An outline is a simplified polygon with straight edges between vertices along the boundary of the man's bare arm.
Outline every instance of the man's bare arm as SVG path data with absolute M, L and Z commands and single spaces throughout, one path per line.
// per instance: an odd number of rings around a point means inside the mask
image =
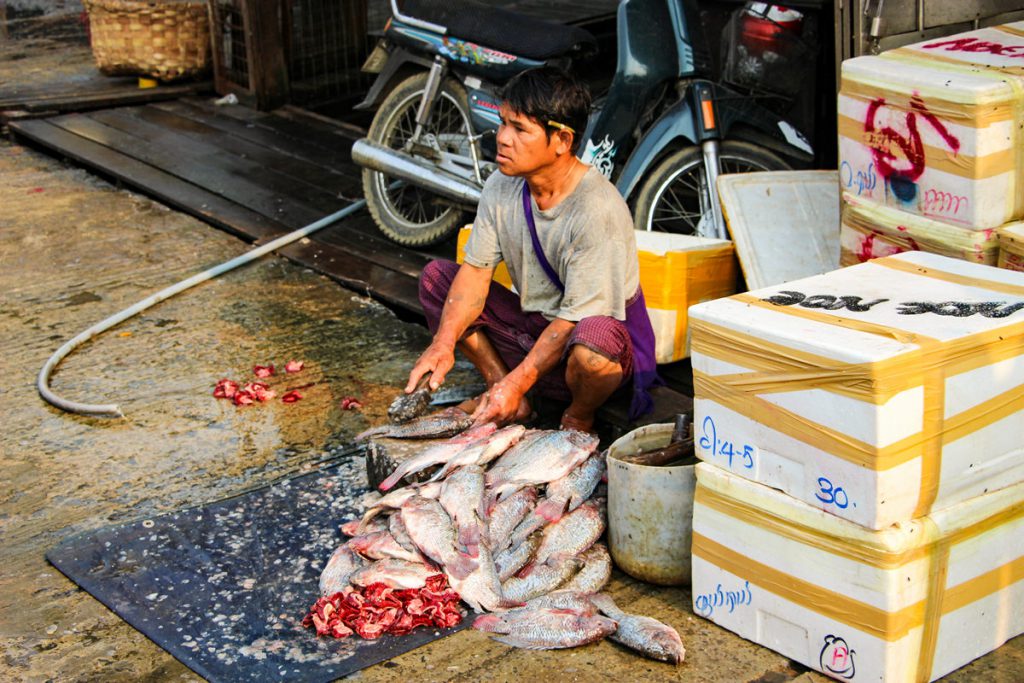
M 454 364 L 454 353 L 457 342 L 473 322 L 477 319 L 484 308 L 494 268 L 481 268 L 463 263 L 454 279 L 443 308 L 438 330 L 431 344 L 418 359 L 411 372 L 405 393 L 411 392 L 424 374 L 431 371 L 430 386 L 432 390 L 440 386 Z
M 504 423 L 514 418 L 521 400 L 538 379 L 558 365 L 566 348 L 571 333 L 577 323 L 557 318 L 547 326 L 523 361 L 490 389 L 474 414 L 475 422 L 480 423 L 491 421 Z

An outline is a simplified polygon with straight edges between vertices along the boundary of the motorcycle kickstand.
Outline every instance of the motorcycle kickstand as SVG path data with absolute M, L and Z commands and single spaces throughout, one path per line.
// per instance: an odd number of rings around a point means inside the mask
M 718 155 L 719 143 L 717 139 L 708 139 L 701 144 L 706 181 L 707 197 L 711 211 L 713 224 L 711 229 L 712 235 L 705 234 L 706 228 L 701 230 L 701 236 L 708 237 L 714 237 L 718 239 L 728 239 L 721 205 L 719 199 L 717 188 L 717 180 L 719 173 L 719 159 Z

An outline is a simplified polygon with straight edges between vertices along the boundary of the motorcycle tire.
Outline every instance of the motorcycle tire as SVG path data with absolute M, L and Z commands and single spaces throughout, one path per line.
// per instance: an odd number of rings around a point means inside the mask
M 672 154 L 659 163 L 646 177 L 637 192 L 634 210 L 634 221 L 636 230 L 649 230 L 696 236 L 698 225 L 705 213 L 710 214 L 709 197 L 700 147 L 687 147 Z M 719 166 L 721 174 L 779 170 L 787 170 L 791 167 L 778 156 L 760 147 L 740 141 L 723 141 L 719 148 Z
M 412 247 L 427 247 L 446 241 L 465 221 L 465 211 L 445 199 L 411 184 L 401 183 L 394 187 L 396 179 L 378 171 L 363 168 L 362 181 L 368 208 L 379 229 L 389 239 L 401 245 Z M 428 74 L 424 72 L 412 76 L 403 81 L 388 94 L 375 116 L 368 132 L 369 139 L 393 149 L 401 149 L 416 129 L 415 119 Z M 467 94 L 459 83 L 446 79 L 441 85 L 426 132 L 434 134 L 443 149 L 469 155 L 470 120 L 467 105 Z

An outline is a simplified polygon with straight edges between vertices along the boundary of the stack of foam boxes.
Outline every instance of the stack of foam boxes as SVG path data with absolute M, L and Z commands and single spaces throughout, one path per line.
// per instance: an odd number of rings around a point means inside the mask
M 690 312 L 698 479 L 693 516 L 692 583 L 694 613 L 836 679 L 892 682 L 933 681 L 1024 632 L 1024 274 L 919 251 L 910 251 L 789 283 L 692 306 Z
M 840 178 L 843 201 L 840 241 L 842 266 L 911 250 L 920 250 L 995 266 L 999 257 L 998 228 L 1024 227 L 1024 120 L 1024 21 L 928 41 L 843 62 L 838 107 Z

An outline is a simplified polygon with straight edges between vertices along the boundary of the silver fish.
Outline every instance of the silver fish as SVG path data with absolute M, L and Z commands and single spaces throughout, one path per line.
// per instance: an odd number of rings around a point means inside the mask
M 400 514 L 410 537 L 417 547 L 423 554 L 441 565 L 449 576 L 464 579 L 476 569 L 477 562 L 457 550 L 455 530 L 451 520 L 439 502 L 421 497 L 413 497 L 400 509 Z
M 583 568 L 562 586 L 562 590 L 571 590 L 593 594 L 603 589 L 610 579 L 612 571 L 612 560 L 607 548 L 602 543 L 598 542 L 578 556 L 584 563 Z
M 344 544 L 337 548 L 322 571 L 319 580 L 319 588 L 322 596 L 329 596 L 341 591 L 350 584 L 350 576 L 367 564 L 353 549 Z
M 523 609 L 537 609 L 541 608 L 562 609 L 570 609 L 583 614 L 593 614 L 597 612 L 597 607 L 591 602 L 589 593 L 561 588 L 557 590 L 530 600 L 526 604 Z
M 503 613 L 482 615 L 475 620 L 473 626 L 478 630 L 504 634 L 494 639 L 510 646 L 531 649 L 554 649 L 580 646 L 603 639 L 615 631 L 617 625 L 613 620 L 597 615 L 589 615 L 566 609 L 539 608 L 535 609 L 521 609 Z
M 564 477 L 549 483 L 546 489 L 546 498 L 516 527 L 511 536 L 511 544 L 515 545 L 541 527 L 559 520 L 566 511 L 573 511 L 590 497 L 606 471 L 606 459 L 604 453 L 595 453 Z
M 431 477 L 430 482 L 442 479 L 458 467 L 473 465 L 485 466 L 517 443 L 527 429 L 521 425 L 509 425 L 493 433 L 484 441 L 469 445 L 450 459 Z
M 382 437 L 402 439 L 420 439 L 449 437 L 460 433 L 472 425 L 474 419 L 460 411 L 441 411 L 441 412 L 421 417 L 401 425 L 387 424 L 371 428 L 362 432 L 355 437 L 355 441 L 360 441 L 373 437 Z
M 398 509 L 410 498 L 417 495 L 427 498 L 435 499 L 439 496 L 441 488 L 440 482 L 412 484 L 394 490 L 378 498 L 374 504 L 365 512 L 358 528 L 360 534 L 367 531 L 366 526 L 381 513 L 388 509 Z
M 490 512 L 488 524 L 487 543 L 490 548 L 495 554 L 508 547 L 511 541 L 511 533 L 535 505 L 538 495 L 535 487 L 526 487 L 498 503 Z
M 499 457 L 493 464 L 490 469 L 496 476 L 500 473 L 519 465 L 522 461 L 527 460 L 531 457 L 529 452 L 534 441 L 550 433 L 550 430 L 544 430 L 528 429 L 523 434 L 518 442 Z
M 468 446 L 483 441 L 498 428 L 494 423 L 487 423 L 469 429 L 459 435 L 440 443 L 434 444 L 415 455 L 405 460 L 378 486 L 381 491 L 388 491 L 400 480 L 404 477 L 423 470 L 431 466 L 444 463 Z
M 502 586 L 495 569 L 495 565 L 487 548 L 481 545 L 476 567 L 468 576 L 459 577 L 448 572 L 449 583 L 459 595 L 461 599 L 477 611 L 491 611 L 518 606 L 522 603 L 510 601 L 505 598 L 502 593 Z
M 578 555 L 590 547 L 604 532 L 606 524 L 600 501 L 596 499 L 592 499 L 554 523 L 545 528 L 541 544 L 537 552 L 536 561 L 542 563 L 554 554 L 563 553 Z
M 353 585 L 364 587 L 374 583 L 383 583 L 390 587 L 400 589 L 416 589 L 424 587 L 428 578 L 439 573 L 436 569 L 422 563 L 393 559 L 384 559 L 351 573 L 349 580 Z
M 405 560 L 411 562 L 423 563 L 424 559 L 418 551 L 405 549 L 388 530 L 383 530 L 353 537 L 348 541 L 348 545 L 359 554 L 371 560 L 379 560 L 391 558 Z
M 524 602 L 557 589 L 582 567 L 582 561 L 575 557 L 567 554 L 550 556 L 545 563 L 540 564 L 534 560 L 519 572 L 502 583 L 502 592 L 506 599 L 518 602 Z
M 444 481 L 439 499 L 439 503 L 449 515 L 456 528 L 456 535 L 459 546 L 471 556 L 477 557 L 482 538 L 483 516 L 484 473 L 482 467 L 475 465 L 469 465 L 456 470 Z
M 548 431 L 530 442 L 529 457 L 520 458 L 513 466 L 496 472 L 493 468 L 487 473 L 486 484 L 491 490 L 490 501 L 498 501 L 525 486 L 545 484 L 564 477 L 586 459 L 595 450 L 599 439 L 594 435 L 572 430 Z M 489 504 L 488 509 L 494 506 Z
M 494 555 L 495 567 L 500 580 L 504 582 L 530 562 L 540 543 L 540 535 L 536 534 L 529 537 L 516 546 L 505 549 Z
M 409 534 L 404 522 L 400 514 L 391 514 L 388 519 L 388 530 L 399 544 L 408 551 L 419 552 L 419 551 Z
M 389 419 L 395 424 L 401 424 L 409 421 L 423 414 L 430 404 L 432 393 L 428 382 L 432 376 L 432 372 L 427 372 L 419 380 L 413 392 L 407 394 L 403 393 L 394 399 L 387 411 Z
M 590 597 L 593 603 L 602 613 L 618 622 L 618 628 L 610 638 L 650 658 L 679 665 L 685 658 L 685 650 L 678 632 L 674 629 L 653 618 L 625 613 L 616 606 L 612 597 L 604 592 Z

